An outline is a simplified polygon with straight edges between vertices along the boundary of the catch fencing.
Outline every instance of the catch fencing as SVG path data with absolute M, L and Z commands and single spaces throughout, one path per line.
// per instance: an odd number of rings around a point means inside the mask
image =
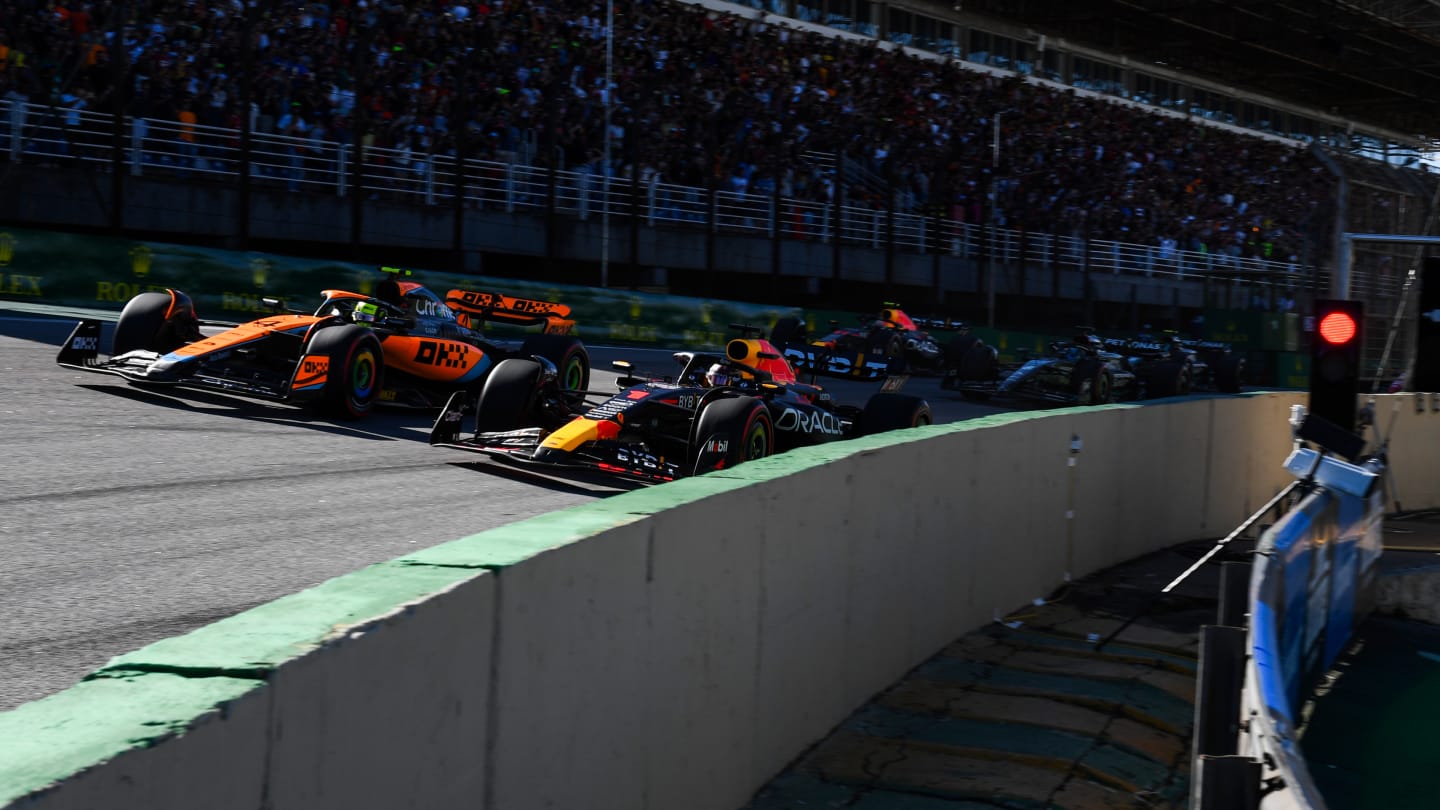
M 888 208 L 834 196 L 836 161 L 815 161 L 813 168 L 827 178 L 816 198 L 803 199 L 780 195 L 669 184 L 662 176 L 630 177 L 606 171 L 604 165 L 583 165 L 555 171 L 514 161 L 467 159 L 403 148 L 367 147 L 326 139 L 318 128 L 305 137 L 259 132 L 160 119 L 127 117 L 117 122 L 111 114 L 0 99 L 0 160 L 41 165 L 84 165 L 100 172 L 119 170 L 134 176 L 168 176 L 237 186 L 245 178 L 254 187 L 347 197 L 352 196 L 472 210 L 551 211 L 576 218 L 635 217 L 648 224 L 771 238 L 840 243 L 923 255 L 936 254 L 1009 262 L 1021 260 L 1042 268 L 1085 269 L 1093 273 L 1180 279 L 1220 277 L 1274 290 L 1311 290 L 1317 273 L 1299 262 L 1016 230 L 987 223 L 963 222 L 919 209 L 908 195 L 893 194 Z

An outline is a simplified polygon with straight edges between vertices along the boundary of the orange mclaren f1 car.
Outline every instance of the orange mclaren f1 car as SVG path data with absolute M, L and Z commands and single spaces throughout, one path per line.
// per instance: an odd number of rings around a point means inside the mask
M 724 468 L 797 447 L 929 424 L 932 412 L 923 398 L 897 393 L 905 378 L 892 377 L 861 406 L 835 403 L 821 387 L 799 381 L 793 367 L 768 340 L 745 337 L 729 340 L 723 354 L 677 352 L 673 358 L 682 366 L 675 377 L 638 377 L 628 363 L 617 361 L 619 392 L 599 392 L 589 401 L 558 388 L 555 370 L 545 361 L 515 359 L 503 361 L 485 383 L 473 409 L 473 434 L 465 431 L 465 415 L 470 412 L 463 394 L 455 394 L 431 429 L 430 444 L 478 452 L 516 465 L 597 472 L 645 483 L 658 483 Z
M 61 348 L 57 361 L 61 366 L 117 375 L 135 383 L 200 388 L 271 400 L 309 403 L 326 416 L 343 419 L 361 418 L 379 404 L 437 409 L 456 391 L 478 392 L 491 370 L 505 358 L 542 357 L 557 369 L 559 387 L 585 390 L 590 372 L 588 353 L 579 339 L 570 334 L 569 308 L 561 304 L 458 289 L 441 298 L 418 283 L 397 278 L 405 272 L 383 267 L 387 274 L 371 295 L 337 290 L 322 290 L 322 303 L 312 312 L 285 309 L 279 300 L 267 299 L 277 313 L 241 324 L 200 321 L 190 297 L 177 290 L 141 293 L 126 303 L 115 328 L 109 357 L 100 356 L 101 322 L 82 319 Z M 506 341 L 488 339 L 479 330 L 487 322 L 544 327 L 544 332 Z M 204 336 L 201 326 L 227 327 L 216 335 Z

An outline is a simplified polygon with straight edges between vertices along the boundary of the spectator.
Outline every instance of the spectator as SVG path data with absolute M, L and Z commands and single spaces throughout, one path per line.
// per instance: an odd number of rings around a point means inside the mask
M 846 204 L 943 211 L 958 222 L 1002 221 L 1008 227 L 1151 244 L 1166 258 L 1177 248 L 1201 250 L 1231 260 L 1302 255 L 1324 242 L 1330 178 L 1303 150 L 1024 81 L 967 71 L 956 63 L 924 60 L 865 41 L 849 41 L 664 0 L 633 0 L 615 17 L 613 85 L 605 81 L 605 6 L 594 0 L 495 3 L 341 2 L 251 8 L 235 0 L 141 0 L 56 6 L 24 0 L 9 9 L 0 39 L 0 94 L 48 104 L 88 82 L 88 109 L 112 109 L 111 52 L 123 47 L 131 72 L 135 109 L 150 115 L 178 100 L 183 144 L 194 144 L 195 124 L 240 119 L 243 72 L 249 69 L 255 131 L 301 138 L 306 167 L 315 167 L 317 137 L 350 139 L 357 128 L 368 147 L 384 148 L 396 183 L 414 185 L 438 157 L 456 154 L 456 131 L 475 134 L 465 148 L 470 158 L 576 166 L 604 144 L 606 106 L 611 110 L 612 165 L 598 168 L 622 177 L 659 171 L 665 182 L 754 193 L 761 175 L 776 177 L 801 200 L 830 201 L 836 181 L 813 155 L 835 156 L 867 173 L 844 184 Z

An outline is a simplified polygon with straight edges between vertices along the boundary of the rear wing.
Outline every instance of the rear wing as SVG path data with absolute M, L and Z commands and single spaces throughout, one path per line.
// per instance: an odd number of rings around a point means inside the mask
M 482 321 L 522 326 L 543 325 L 547 334 L 570 334 L 575 322 L 569 317 L 571 310 L 568 306 L 558 303 L 509 296 L 502 294 L 452 289 L 445 295 L 446 304 L 455 311 L 478 318 Z

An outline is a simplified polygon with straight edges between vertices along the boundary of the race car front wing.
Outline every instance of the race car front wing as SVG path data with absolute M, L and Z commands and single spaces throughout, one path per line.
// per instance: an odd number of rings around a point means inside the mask
M 79 322 L 61 348 L 56 360 L 59 366 L 85 371 L 119 376 L 131 382 L 212 390 L 278 401 L 289 401 L 306 396 L 297 397 L 288 380 L 249 373 L 242 377 L 225 375 L 223 367 L 212 368 L 200 363 L 179 363 L 166 360 L 165 356 L 153 351 L 135 350 L 105 358 L 100 357 L 101 321 L 86 319 Z
M 687 471 L 672 461 L 654 456 L 635 446 L 613 441 L 592 442 L 584 448 L 563 455 L 553 451 L 539 452 L 547 431 L 540 427 L 526 427 L 508 431 L 476 432 L 470 436 L 464 436 L 463 422 L 466 414 L 464 392 L 456 392 L 450 398 L 432 427 L 428 442 L 433 446 L 452 448 L 480 454 L 500 461 L 519 466 L 580 472 L 595 472 L 618 476 L 644 483 L 662 483 L 684 476 Z

